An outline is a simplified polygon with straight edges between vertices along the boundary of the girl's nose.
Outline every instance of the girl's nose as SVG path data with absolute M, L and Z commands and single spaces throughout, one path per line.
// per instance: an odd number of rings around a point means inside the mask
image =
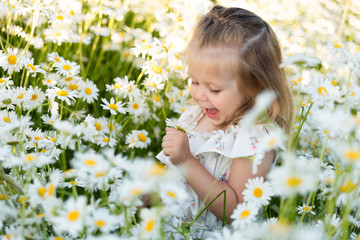
M 198 100 L 203 101 L 207 101 L 207 97 L 208 99 L 206 92 L 207 91 L 203 88 L 201 87 L 200 86 L 197 90 L 196 96 Z

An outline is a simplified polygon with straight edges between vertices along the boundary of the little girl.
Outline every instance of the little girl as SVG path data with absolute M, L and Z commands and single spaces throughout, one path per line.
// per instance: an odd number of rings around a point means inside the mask
M 287 133 L 292 115 L 292 95 L 283 70 L 279 66 L 282 60 L 280 48 L 277 38 L 270 25 L 252 12 L 239 8 L 227 8 L 217 5 L 199 20 L 194 30 L 193 36 L 186 49 L 185 54 L 188 67 L 188 73 L 191 79 L 191 96 L 196 105 L 187 108 L 179 120 L 182 128 L 187 129 L 186 133 L 175 128 L 166 128 L 166 134 L 163 138 L 162 146 L 163 151 L 156 157 L 162 161 L 181 169 L 184 174 L 185 184 L 191 198 L 184 221 L 190 222 L 202 207 L 208 203 L 224 190 L 226 190 L 226 206 L 225 217 L 223 213 L 224 198 L 223 194 L 199 217 L 193 226 L 193 237 L 203 239 L 216 229 L 221 229 L 223 217 L 229 219 L 237 205 L 243 201 L 242 193 L 249 178 L 260 176 L 266 177 L 270 170 L 276 155 L 272 150 L 265 153 L 256 175 L 252 175 L 252 163 L 249 157 L 257 153 L 257 144 L 270 132 L 266 124 L 258 123 L 246 128 L 241 126 L 241 119 L 254 104 L 256 96 L 264 90 L 271 90 L 275 92 L 277 97 L 267 110 L 268 117 Z

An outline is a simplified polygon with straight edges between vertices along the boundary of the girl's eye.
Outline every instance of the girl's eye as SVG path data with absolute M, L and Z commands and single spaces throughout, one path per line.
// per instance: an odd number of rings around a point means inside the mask
M 191 85 L 199 85 L 199 83 L 194 81 L 192 81 Z
M 212 93 L 216 93 L 214 94 L 221 92 L 221 90 L 214 90 L 210 89 L 211 94 Z

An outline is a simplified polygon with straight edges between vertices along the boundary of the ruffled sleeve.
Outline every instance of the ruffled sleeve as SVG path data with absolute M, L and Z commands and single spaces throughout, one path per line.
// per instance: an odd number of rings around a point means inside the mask
M 258 147 L 261 141 L 268 133 L 268 132 L 264 125 L 256 125 L 249 127 L 243 127 L 237 126 L 229 128 L 227 131 L 217 131 L 208 135 L 204 137 L 198 137 L 196 132 L 189 136 L 191 142 L 190 146 L 193 148 L 191 150 L 194 156 L 195 155 L 208 152 L 215 152 L 229 158 L 234 158 L 247 157 L 252 156 L 263 151 Z

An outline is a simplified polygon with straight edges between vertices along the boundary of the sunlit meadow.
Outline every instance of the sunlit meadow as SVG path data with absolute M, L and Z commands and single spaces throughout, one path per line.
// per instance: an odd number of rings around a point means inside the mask
M 172 171 L 157 161 L 154 156 L 161 150 L 161 141 L 166 125 L 176 124 L 175 119 L 186 110 L 190 87 L 183 60 L 182 51 L 199 16 L 208 11 L 215 2 L 202 0 L 91 0 L 87 1 L 71 0 L 0 0 L 0 239 L 171 239 L 176 237 L 190 240 L 193 222 L 168 221 L 181 216 L 188 197 Z M 354 0 L 252 0 L 246 1 L 216 1 L 221 5 L 242 7 L 253 11 L 270 23 L 276 32 L 282 47 L 287 77 L 293 89 L 295 104 L 294 120 L 290 134 L 276 132 L 261 143 L 264 149 L 276 149 L 277 143 L 286 141 L 287 151 L 280 154 L 278 161 L 267 179 L 250 179 L 243 194 L 246 201 L 238 206 L 231 217 L 232 223 L 224 225 L 224 230 L 214 235 L 213 239 L 360 239 L 360 44 L 360 1 Z M 264 95 L 253 112 L 262 113 L 262 101 L 267 101 Z

